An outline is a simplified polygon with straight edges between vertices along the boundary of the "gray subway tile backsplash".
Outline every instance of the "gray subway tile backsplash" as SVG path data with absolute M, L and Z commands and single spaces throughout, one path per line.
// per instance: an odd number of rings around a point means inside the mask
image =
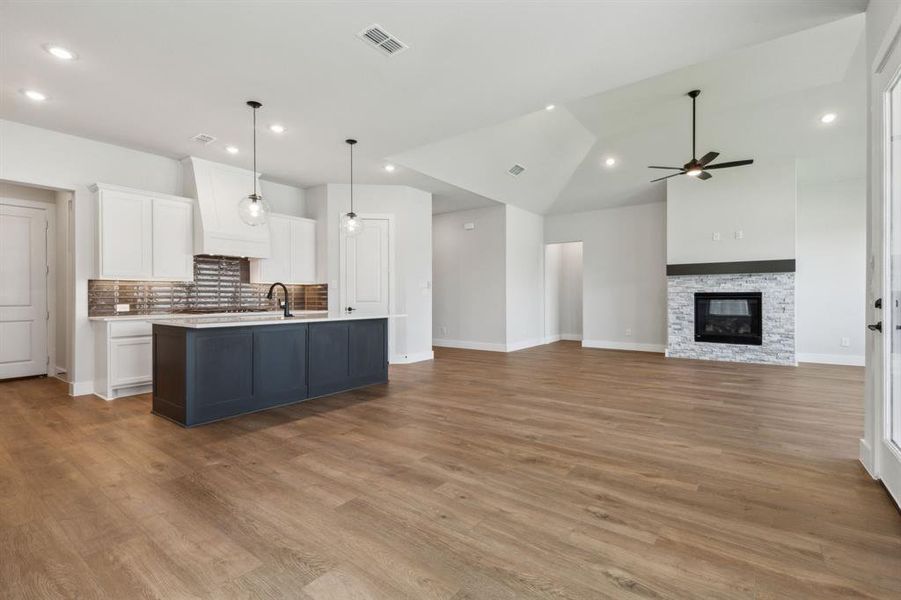
M 196 256 L 194 260 L 194 282 L 170 281 L 88 280 L 89 316 L 108 316 L 128 314 L 231 312 L 278 310 L 276 300 L 267 300 L 266 295 L 270 285 L 249 283 L 249 260 L 243 258 L 212 256 Z M 288 289 L 292 310 L 327 310 L 328 298 L 328 284 L 288 284 Z M 120 304 L 129 304 L 128 312 L 118 312 L 115 307 Z M 281 299 L 280 287 L 276 294 Z

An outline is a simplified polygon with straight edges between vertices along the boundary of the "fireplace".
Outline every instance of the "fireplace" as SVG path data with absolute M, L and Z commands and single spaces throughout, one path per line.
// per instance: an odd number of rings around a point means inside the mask
M 695 341 L 729 344 L 762 345 L 762 292 L 744 292 L 710 293 L 696 292 L 694 296 L 695 304 Z

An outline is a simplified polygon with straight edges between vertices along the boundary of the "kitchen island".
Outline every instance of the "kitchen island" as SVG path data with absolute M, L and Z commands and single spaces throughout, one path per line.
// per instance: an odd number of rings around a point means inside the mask
M 207 317 L 153 322 L 153 412 L 188 427 L 370 385 L 387 383 L 388 377 L 388 316 L 317 313 L 293 317 L 255 316 Z

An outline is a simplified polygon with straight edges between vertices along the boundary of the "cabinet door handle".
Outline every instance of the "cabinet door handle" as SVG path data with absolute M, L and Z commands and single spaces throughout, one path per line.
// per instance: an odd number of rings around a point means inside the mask
M 881 332 L 882 330 L 882 322 L 880 321 L 874 324 L 869 324 L 868 323 L 867 328 L 872 331 L 877 331 Z
M 352 311 L 357 310 L 353 307 L 346 307 L 346 310 L 349 312 L 354 312 Z

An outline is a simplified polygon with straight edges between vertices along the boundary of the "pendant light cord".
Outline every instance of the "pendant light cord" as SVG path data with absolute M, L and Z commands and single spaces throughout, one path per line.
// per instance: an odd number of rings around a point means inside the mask
M 353 144 L 350 144 L 350 192 L 351 208 L 350 212 L 353 213 L 354 198 L 353 193 Z
M 256 137 L 257 129 L 256 120 L 257 108 L 253 106 L 253 115 L 252 119 L 253 123 L 253 178 L 254 202 L 258 202 L 257 187 L 257 165 L 256 161 L 257 157 L 257 142 Z

